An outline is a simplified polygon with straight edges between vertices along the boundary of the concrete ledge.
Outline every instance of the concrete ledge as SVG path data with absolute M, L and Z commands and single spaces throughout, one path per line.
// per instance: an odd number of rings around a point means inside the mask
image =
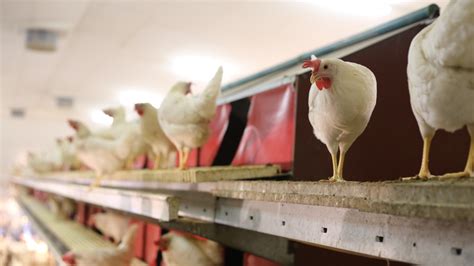
M 275 165 L 252 165 L 248 166 L 224 166 L 202 167 L 189 168 L 185 170 L 173 169 L 147 170 L 137 170 L 119 171 L 113 174 L 104 177 L 103 180 L 129 181 L 150 182 L 181 182 L 186 183 L 207 182 L 225 180 L 234 180 L 272 177 L 279 174 L 281 170 L 279 166 Z M 90 171 L 69 171 L 67 172 L 54 172 L 38 175 L 37 177 L 42 178 L 66 181 L 74 182 L 76 180 L 82 180 L 86 179 L 93 180 L 96 175 Z
M 250 200 L 267 201 L 355 209 L 366 212 L 435 219 L 467 221 L 474 221 L 474 178 L 454 181 L 418 181 L 404 182 L 398 181 L 376 182 L 351 182 L 337 183 L 323 182 L 257 181 L 219 182 L 213 192 L 216 196 L 230 198 Z

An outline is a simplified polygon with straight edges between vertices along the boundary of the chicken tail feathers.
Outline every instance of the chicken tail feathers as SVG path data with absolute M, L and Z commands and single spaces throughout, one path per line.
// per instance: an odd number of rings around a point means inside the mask
M 208 84 L 206 88 L 198 97 L 195 102 L 195 106 L 196 110 L 199 110 L 200 115 L 205 118 L 210 119 L 212 118 L 215 112 L 216 100 L 220 92 L 223 73 L 223 68 L 219 66 L 219 68 L 214 76 Z
M 208 84 L 206 88 L 201 95 L 201 98 L 208 100 L 211 100 L 215 101 L 215 100 L 218 96 L 220 92 L 221 85 L 223 74 L 223 68 L 219 67 L 216 73 L 209 83 Z

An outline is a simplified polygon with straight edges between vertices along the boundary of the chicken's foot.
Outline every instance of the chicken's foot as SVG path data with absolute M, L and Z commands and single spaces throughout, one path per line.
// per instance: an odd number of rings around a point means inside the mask
M 93 182 L 91 183 L 89 187 L 89 191 L 91 191 L 91 190 L 100 186 L 101 180 L 105 177 L 102 175 L 97 175 Z

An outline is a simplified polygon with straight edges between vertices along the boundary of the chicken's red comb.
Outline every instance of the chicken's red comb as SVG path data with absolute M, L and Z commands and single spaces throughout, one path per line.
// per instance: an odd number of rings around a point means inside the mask
M 62 256 L 62 260 L 66 263 L 72 266 L 76 265 L 75 254 L 72 252 L 70 251 L 68 252 Z
M 314 62 L 311 60 L 305 60 L 303 63 L 302 68 L 307 68 L 312 67 L 314 66 Z

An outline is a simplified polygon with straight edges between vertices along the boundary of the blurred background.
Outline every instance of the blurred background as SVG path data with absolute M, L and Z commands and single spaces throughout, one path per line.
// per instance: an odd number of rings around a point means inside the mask
M 172 84 L 178 80 L 194 81 L 198 91 L 201 84 L 210 78 L 218 65 L 224 65 L 224 84 L 266 68 L 304 52 L 342 39 L 435 2 L 443 9 L 447 1 L 402 0 L 260 1 L 130 1 L 35 0 L 0 0 L 1 42 L 0 63 L 1 109 L 0 130 L 1 138 L 0 169 L 2 178 L 6 177 L 13 161 L 24 156 L 27 149 L 35 151 L 55 145 L 52 136 L 62 137 L 73 133 L 66 124 L 66 118 L 82 119 L 93 128 L 109 125 L 112 120 L 100 112 L 102 108 L 119 105 L 128 106 L 132 118 L 132 103 L 150 101 L 157 107 Z

